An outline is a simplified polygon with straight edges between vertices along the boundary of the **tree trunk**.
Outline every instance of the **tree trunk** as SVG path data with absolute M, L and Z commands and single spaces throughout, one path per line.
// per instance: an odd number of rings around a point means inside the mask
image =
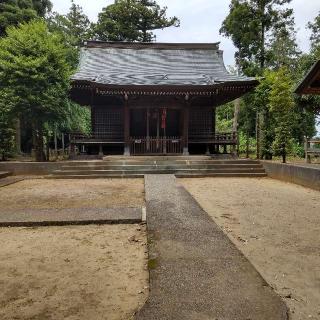
M 55 127 L 54 134 L 54 146 L 55 154 L 55 158 L 58 159 L 58 147 L 57 134 L 57 130 Z
M 260 114 L 257 110 L 256 119 L 256 156 L 258 160 L 261 159 L 261 151 L 260 153 L 261 148 L 260 133 L 261 133 L 260 122 Z
M 63 156 L 65 155 L 65 137 L 64 133 L 62 133 L 61 138 L 62 142 L 62 146 Z
M 16 124 L 15 128 L 16 126 L 15 138 L 15 142 L 16 152 L 18 155 L 21 154 L 21 124 L 20 119 L 18 119 L 16 120 Z
M 38 123 L 34 123 L 33 128 L 33 139 L 34 143 L 35 157 L 37 162 L 45 162 L 46 160 L 46 158 L 44 150 L 44 140 L 43 133 L 42 124 Z
M 282 149 L 282 157 L 283 163 L 286 163 L 286 146 L 284 145 Z
M 265 65 L 265 19 L 265 13 L 266 5 L 262 0 L 261 3 L 261 41 L 261 45 L 260 62 L 261 72 L 263 72 Z
M 240 105 L 241 100 L 239 98 L 234 101 L 234 110 L 233 127 L 233 132 L 237 132 L 238 130 L 238 126 L 239 116 L 241 104 Z
M 250 140 L 250 136 L 248 131 L 246 134 L 246 158 L 249 158 L 249 152 Z

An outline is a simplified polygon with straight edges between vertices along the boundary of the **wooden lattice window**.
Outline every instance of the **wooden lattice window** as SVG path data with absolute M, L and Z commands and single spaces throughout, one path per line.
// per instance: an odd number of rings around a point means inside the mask
M 122 139 L 124 135 L 124 126 L 123 113 L 123 109 L 119 108 L 95 108 L 95 117 L 94 121 L 95 125 L 94 131 L 96 136 L 100 138 L 113 139 Z
M 189 126 L 189 135 L 190 137 L 197 136 L 209 136 L 213 134 L 214 132 L 214 114 L 213 109 L 209 108 L 211 109 L 191 109 L 190 111 Z

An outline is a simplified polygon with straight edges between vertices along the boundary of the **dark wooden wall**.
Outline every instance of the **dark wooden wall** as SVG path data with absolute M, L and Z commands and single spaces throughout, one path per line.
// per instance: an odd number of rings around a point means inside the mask
M 175 130 L 171 131 L 178 132 L 183 136 L 183 116 L 185 108 L 189 108 L 188 123 L 189 137 L 212 135 L 215 131 L 215 108 L 210 106 L 211 100 L 205 99 L 195 99 L 187 103 L 185 99 L 181 97 L 151 97 L 143 96 L 141 97 L 129 97 L 127 102 L 130 109 L 131 117 L 133 120 L 130 125 L 139 125 L 138 117 L 142 121 L 146 118 L 143 111 L 137 109 L 156 108 L 160 109 L 165 108 L 169 110 L 176 110 L 176 112 L 168 113 L 167 122 L 168 128 L 171 124 L 180 126 Z M 124 135 L 124 108 L 125 102 L 122 97 L 105 97 L 101 96 L 93 98 L 92 113 L 92 121 L 93 131 L 101 137 L 105 136 L 115 138 L 123 139 Z M 175 121 L 169 118 L 175 114 L 179 117 L 179 121 Z M 135 118 L 131 115 L 134 113 L 138 114 Z M 145 124 L 140 123 L 142 128 Z M 135 130 L 130 130 L 131 134 Z M 141 117 L 137 116 L 141 113 Z

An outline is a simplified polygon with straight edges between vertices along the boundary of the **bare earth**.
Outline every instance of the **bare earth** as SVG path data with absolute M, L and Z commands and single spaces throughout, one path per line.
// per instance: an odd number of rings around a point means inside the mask
M 204 178 L 202 179 L 180 179 L 180 181 L 215 221 L 228 235 L 237 246 L 248 258 L 271 286 L 282 296 L 290 309 L 292 320 L 320 319 L 320 192 L 294 185 L 267 178 L 263 179 L 229 178 Z
M 84 208 L 89 207 L 93 208 L 112 207 L 142 207 L 144 203 L 144 183 L 143 179 L 113 179 L 79 180 L 59 180 L 35 179 L 33 180 L 25 180 L 12 185 L 7 186 L 0 189 L 0 199 L 1 209 L 9 208 L 13 209 L 36 208 L 34 209 L 57 208 Z
M 146 234 L 145 226 L 133 225 L 114 225 L 112 226 L 101 226 L 33 228 L 0 228 L 0 301 L 0 320 L 7 320 L 111 320 L 127 320 L 144 304 L 148 293 L 148 284 Z M 142 207 L 144 203 L 144 188 L 143 179 L 127 180 L 55 180 L 35 179 L 22 181 L 0 189 L 0 210 L 29 208 L 34 210 L 56 208 L 95 208 Z
M 0 241 L 2 245 L 0 251 L 0 320 L 7 320 L 64 320 L 130 320 L 135 312 L 144 305 L 148 292 L 148 283 L 146 237 L 145 227 L 134 225 L 113 226 L 56 227 L 44 228 L 8 228 L 0 229 Z

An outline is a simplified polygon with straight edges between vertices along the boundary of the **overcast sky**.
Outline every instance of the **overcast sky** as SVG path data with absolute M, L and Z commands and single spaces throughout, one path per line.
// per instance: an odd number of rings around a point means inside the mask
M 231 0 L 158 0 L 159 5 L 168 6 L 168 16 L 174 15 L 181 19 L 181 24 L 180 28 L 170 28 L 163 30 L 157 32 L 157 41 L 162 42 L 221 42 L 220 46 L 224 53 L 225 61 L 226 65 L 234 65 L 234 48 L 231 41 L 221 36 L 219 32 L 222 22 L 228 13 L 228 8 Z M 305 27 L 308 21 L 313 20 L 320 10 L 320 0 L 292 0 L 292 7 L 294 8 L 298 33 L 298 41 L 300 48 L 304 51 L 308 50 L 309 44 L 308 40 L 309 35 Z M 96 21 L 98 14 L 102 8 L 114 2 L 111 0 L 75 0 L 75 2 L 83 7 L 84 11 L 89 17 L 91 21 Z M 54 6 L 54 10 L 60 13 L 66 13 L 70 6 L 69 0 L 52 0 Z

